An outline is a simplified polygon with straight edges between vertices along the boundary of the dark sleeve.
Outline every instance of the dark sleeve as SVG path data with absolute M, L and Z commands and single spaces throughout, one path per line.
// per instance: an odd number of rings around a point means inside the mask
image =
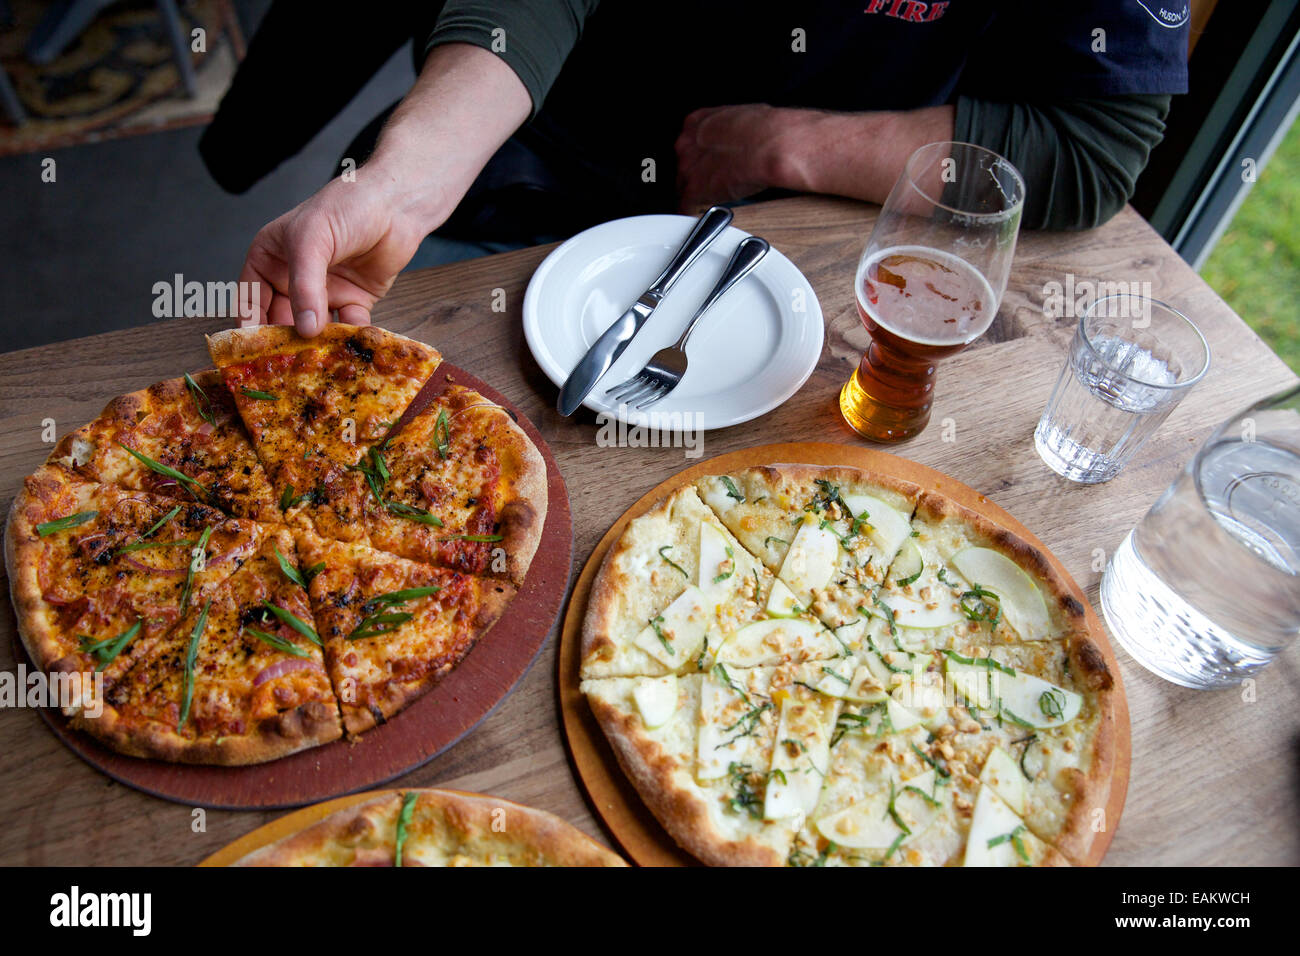
M 1037 229 L 1087 229 L 1104 223 L 1127 203 L 1152 148 L 1162 139 L 1171 97 L 1166 94 L 1131 94 L 1100 98 L 1064 99 L 1055 103 L 1011 103 L 961 96 L 956 99 L 955 139 L 979 144 L 1004 156 L 1021 172 L 1027 185 L 1022 227 Z
M 597 8 L 598 0 L 447 0 L 425 45 L 426 52 L 437 45 L 454 42 L 471 44 L 498 54 L 516 73 L 527 89 L 532 100 L 532 115 L 536 114 L 569 54 L 580 37 L 585 20 Z

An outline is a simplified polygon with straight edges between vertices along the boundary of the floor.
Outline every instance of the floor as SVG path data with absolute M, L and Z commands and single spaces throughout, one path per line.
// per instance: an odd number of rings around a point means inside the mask
M 203 282 L 235 279 L 256 229 L 306 198 L 328 179 L 348 142 L 375 115 L 404 93 L 413 79 L 409 50 L 401 49 L 351 104 L 300 153 L 242 196 L 227 195 L 208 176 L 196 149 L 201 127 L 131 137 L 121 140 L 52 151 L 58 177 L 54 183 L 41 182 L 43 154 L 0 159 L 0 351 L 9 351 L 152 321 L 153 285 L 178 273 Z M 269 2 L 235 2 L 246 36 L 251 36 Z

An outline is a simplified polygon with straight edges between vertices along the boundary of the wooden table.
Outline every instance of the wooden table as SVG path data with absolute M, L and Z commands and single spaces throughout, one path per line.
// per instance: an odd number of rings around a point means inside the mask
M 1218 422 L 1240 407 L 1295 382 L 1295 376 L 1135 213 L 1127 209 L 1103 228 L 1079 234 L 1024 234 L 1000 315 L 984 339 L 941 367 L 932 425 L 921 437 L 891 450 L 950 474 L 986 494 L 1035 531 L 1062 560 L 1095 604 L 1102 563 Z M 1133 761 L 1127 804 L 1108 864 L 1300 864 L 1300 779 L 1300 648 L 1297 644 L 1260 677 L 1251 702 L 1235 691 L 1194 693 L 1152 677 L 1117 648 L 1132 713 Z M 1078 279 L 1151 281 L 1154 293 L 1195 317 L 1212 345 L 1215 366 L 1119 478 L 1097 488 L 1072 485 L 1046 469 L 1033 450 L 1032 431 L 1061 365 L 1073 321 L 1043 316 L 1043 286 L 1071 271 Z M 641 494 L 688 463 L 681 449 L 598 448 L 593 414 L 563 420 L 554 410 L 556 390 L 532 360 L 523 341 L 520 316 L 526 281 L 551 247 L 540 247 L 404 275 L 374 315 L 379 324 L 437 345 L 448 360 L 484 378 L 527 412 L 549 442 L 569 487 L 574 516 L 575 576 L 601 534 Z M 0 864 L 189 864 L 279 814 L 207 811 L 200 833 L 195 811 L 117 785 L 72 756 L 31 709 L 10 709 L 0 719 Z M 52 417 L 60 434 L 92 418 L 112 396 L 209 364 L 201 335 L 223 325 L 219 321 L 181 319 L 0 356 L 0 501 L 6 508 L 22 479 L 43 460 L 42 421 Z M 851 276 L 877 210 L 855 202 L 797 197 L 738 209 L 736 225 L 767 237 L 802 269 L 819 296 L 826 320 L 826 343 L 819 365 L 802 390 L 781 408 L 751 423 L 706 434 L 704 457 L 771 441 L 860 442 L 839 419 L 835 398 L 867 343 L 853 304 Z M 491 793 L 549 810 L 607 841 L 571 771 L 559 726 L 554 639 L 504 704 L 461 744 L 399 782 L 411 786 L 442 785 Z M 12 610 L 0 609 L 0 669 L 14 671 Z M 495 290 L 504 290 L 507 310 L 493 312 Z

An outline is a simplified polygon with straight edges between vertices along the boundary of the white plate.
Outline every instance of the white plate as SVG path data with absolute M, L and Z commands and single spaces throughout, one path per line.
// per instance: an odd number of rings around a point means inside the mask
M 704 315 L 687 345 L 688 370 L 678 388 L 646 412 L 612 404 L 605 390 L 630 378 L 658 349 L 673 344 L 723 271 L 733 251 L 749 234 L 730 226 L 682 276 L 627 348 L 587 397 L 584 406 L 632 424 L 646 424 L 665 429 L 716 429 L 751 420 L 781 405 L 801 387 L 814 369 L 822 350 L 824 331 L 822 312 L 812 287 L 791 261 L 775 249 Z M 531 352 L 547 376 L 559 387 L 600 335 L 656 279 L 697 221 L 687 216 L 649 215 L 610 221 L 584 231 L 563 243 L 542 262 L 529 282 L 523 305 L 524 332 Z

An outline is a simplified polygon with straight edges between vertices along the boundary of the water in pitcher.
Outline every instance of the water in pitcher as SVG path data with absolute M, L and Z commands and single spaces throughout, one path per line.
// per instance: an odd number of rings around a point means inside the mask
M 1295 450 L 1265 441 L 1225 440 L 1205 449 L 1186 469 L 1115 553 L 1102 582 L 1101 598 L 1108 622 L 1119 641 L 1148 667 L 1175 683 L 1198 688 L 1231 686 L 1259 671 L 1300 632 L 1300 457 Z

